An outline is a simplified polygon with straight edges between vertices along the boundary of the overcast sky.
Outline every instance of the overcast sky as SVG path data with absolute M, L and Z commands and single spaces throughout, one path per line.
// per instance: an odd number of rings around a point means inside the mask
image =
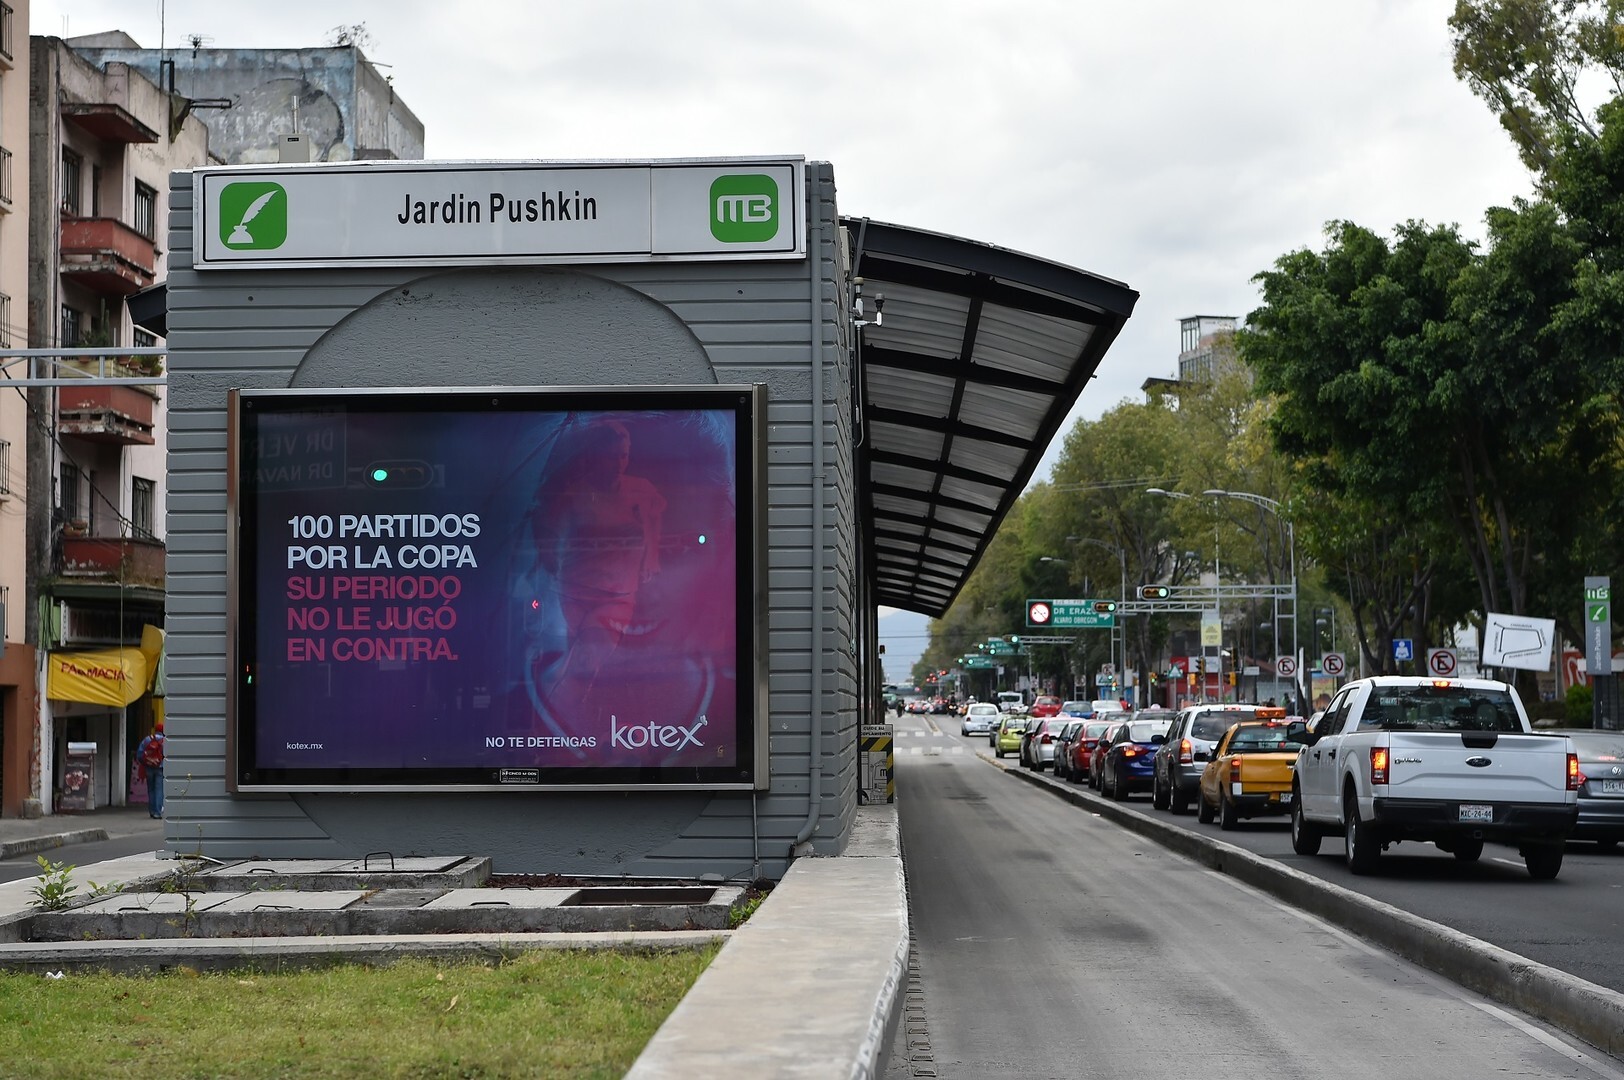
M 1452 76 L 1446 20 L 1455 0 L 987 0 L 778 0 L 434 1 L 32 0 L 31 33 L 69 36 L 122 28 L 145 47 L 187 47 L 194 34 L 213 47 L 284 48 L 325 45 L 337 24 L 365 24 L 366 48 L 425 126 L 428 158 L 591 158 L 789 154 L 833 162 L 840 211 L 1011 247 L 1126 283 L 1142 298 L 1073 415 L 1093 419 L 1125 398 L 1137 398 L 1144 378 L 1174 374 L 1181 315 L 1249 313 L 1258 300 L 1250 279 L 1287 251 L 1322 245 L 1324 223 L 1342 217 L 1384 232 L 1406 219 L 1455 224 L 1480 239 L 1484 209 L 1529 192 L 1529 179 L 1488 109 Z M 1045 478 L 1058 450 L 1058 437 L 1037 476 Z

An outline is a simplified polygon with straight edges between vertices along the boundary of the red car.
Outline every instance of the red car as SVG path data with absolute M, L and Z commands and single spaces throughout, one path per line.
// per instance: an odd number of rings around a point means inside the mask
M 1111 724 L 1110 720 L 1084 720 L 1075 722 L 1081 724 L 1070 740 L 1063 740 L 1057 748 L 1056 773 L 1063 778 L 1077 782 L 1084 782 L 1088 780 L 1093 752 L 1102 735 Z
M 1058 697 L 1052 696 L 1039 696 L 1031 707 L 1029 714 L 1034 717 L 1052 717 L 1058 715 L 1063 701 Z
M 1087 771 L 1087 782 L 1091 788 L 1102 790 L 1104 762 L 1112 740 L 1121 726 L 1126 722 L 1126 717 L 1118 713 L 1116 718 L 1109 722 L 1099 736 L 1089 754 L 1089 765 Z

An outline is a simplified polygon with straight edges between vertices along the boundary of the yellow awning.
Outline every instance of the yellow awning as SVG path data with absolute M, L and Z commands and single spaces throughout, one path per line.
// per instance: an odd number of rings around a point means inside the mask
M 151 688 L 161 655 L 163 640 L 162 630 L 149 626 L 144 628 L 142 646 L 80 651 L 53 651 L 48 655 L 47 698 L 120 707 L 131 705 Z

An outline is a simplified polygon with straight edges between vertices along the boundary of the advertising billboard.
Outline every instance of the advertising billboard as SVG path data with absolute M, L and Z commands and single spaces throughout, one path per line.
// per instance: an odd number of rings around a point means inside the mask
M 765 401 L 759 386 L 657 388 L 300 390 L 236 391 L 231 403 L 228 548 L 232 557 L 228 743 L 233 791 L 302 791 L 585 788 L 750 789 L 766 785 L 764 623 L 760 565 Z

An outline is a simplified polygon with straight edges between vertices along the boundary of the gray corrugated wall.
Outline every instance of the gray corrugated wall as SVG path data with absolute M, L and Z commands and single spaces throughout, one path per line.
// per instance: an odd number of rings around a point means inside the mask
M 386 850 L 398 854 L 489 854 L 498 870 L 591 874 L 749 876 L 759 851 L 761 874 L 779 877 L 808 808 L 813 595 L 823 604 L 820 820 L 813 847 L 822 854 L 840 851 L 849 836 L 856 804 L 855 523 L 848 333 L 832 172 L 826 163 L 808 165 L 811 262 L 634 265 L 585 268 L 192 272 L 191 176 L 172 176 L 169 297 L 168 707 L 170 742 L 167 847 L 221 858 L 355 856 Z M 233 387 L 428 385 L 660 384 L 675 381 L 768 384 L 769 790 L 754 797 L 758 840 L 752 838 L 752 796 L 738 793 L 547 793 L 230 795 L 225 788 L 226 392 Z M 825 484 L 822 578 L 813 589 L 810 362 L 814 326 L 822 353 Z M 823 277 L 821 317 L 811 322 L 813 265 Z

